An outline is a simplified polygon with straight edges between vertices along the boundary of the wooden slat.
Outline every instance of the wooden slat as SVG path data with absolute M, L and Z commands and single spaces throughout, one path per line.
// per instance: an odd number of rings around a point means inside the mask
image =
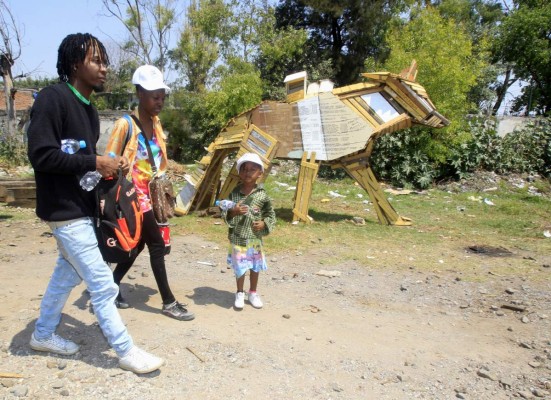
M 293 221 L 297 221 L 301 220 L 307 223 L 311 223 L 313 219 L 308 216 L 308 212 L 309 204 L 313 187 L 313 183 L 317 175 L 320 166 L 315 161 L 316 153 L 312 151 L 310 161 L 307 160 L 307 152 L 303 152 L 300 167 L 299 175 L 296 187 L 293 212 Z
M 360 97 L 367 94 L 376 93 L 382 91 L 382 84 L 378 83 L 372 83 L 374 84 L 370 84 L 371 88 L 364 90 L 352 92 L 339 95 L 338 96 L 341 101 L 352 97 Z
M 357 103 L 353 104 L 350 102 L 350 99 L 346 99 L 342 100 L 343 104 L 347 105 L 350 109 L 360 117 L 364 119 L 368 119 L 367 118 L 365 115 L 365 110 L 359 111 L 361 110 L 356 107 Z
M 240 125 L 235 125 L 227 128 L 223 130 L 220 134 L 225 136 L 228 135 L 233 135 L 242 134 L 246 129 L 246 127 L 242 124 L 238 124 Z
M 439 124 L 440 126 L 441 121 L 438 117 L 434 116 L 433 116 L 428 119 L 428 120 L 424 121 L 429 125 L 435 127 L 437 127 Z
M 359 100 L 355 98 L 351 98 L 343 101 L 343 103 L 347 104 L 372 126 L 376 128 L 380 126 L 381 122 L 376 119 L 363 107 L 359 101 L 363 101 L 364 100 Z
M 308 215 L 309 202 L 312 190 L 311 172 L 315 167 L 315 162 L 314 165 L 308 162 L 307 157 L 303 157 L 303 161 L 301 163 L 301 170 L 302 180 L 301 185 L 297 185 L 297 190 L 301 190 L 300 193 L 297 191 L 297 197 L 299 210 L 301 210 L 303 215 Z M 315 161 L 315 153 L 316 152 L 312 153 L 312 157 Z M 303 154 L 307 154 L 306 152 Z
M 11 207 L 30 208 L 36 208 L 36 199 L 19 199 L 21 200 L 16 200 L 8 202 L 6 202 L 6 205 Z
M 357 92 L 361 91 L 362 92 L 368 92 L 374 88 L 378 88 L 382 85 L 379 83 L 367 82 L 359 83 L 338 88 L 334 88 L 332 92 L 335 95 L 339 96 L 339 98 L 345 97 L 351 95 L 357 95 Z
M 403 129 L 410 127 L 412 125 L 411 118 L 406 114 L 401 114 L 401 115 L 390 121 L 379 126 L 377 130 L 373 132 L 373 135 L 377 135 L 377 137 Z
M 400 217 L 388 201 L 383 192 L 370 167 L 366 163 L 362 164 L 359 159 L 358 162 L 354 162 L 354 158 L 351 158 L 342 163 L 342 166 L 352 178 L 356 180 L 366 191 L 372 203 L 378 218 L 381 223 L 389 225 L 398 225 L 403 226 L 411 224 L 407 218 Z M 359 153 L 356 157 L 363 155 Z
M 388 72 L 374 72 L 372 73 L 362 73 L 361 75 L 366 78 L 384 82 L 391 74 Z
M 211 163 L 202 176 L 201 180 L 195 185 L 196 193 L 192 203 L 192 209 L 196 210 L 201 208 L 208 207 L 214 200 L 220 179 L 223 162 L 229 150 L 219 149 L 212 155 Z
M 385 209 L 381 206 L 382 200 L 387 201 L 378 184 L 376 180 L 373 182 L 370 176 L 369 171 L 367 168 L 361 171 L 355 171 L 359 178 L 358 181 L 367 192 L 371 200 L 380 222 L 387 225 L 391 223 L 391 220 L 387 213 Z
M 419 117 L 420 111 L 412 104 L 407 100 L 403 100 L 405 99 L 389 87 L 388 86 L 383 90 L 387 93 L 397 102 L 399 103 L 402 108 L 410 114 L 417 120 L 421 120 L 423 119 Z
M 16 200 L 31 199 L 36 199 L 36 187 L 13 187 L 6 190 L 5 202 L 12 202 Z
M 311 223 L 312 222 L 312 218 L 308 215 L 302 212 L 298 209 L 297 208 L 293 208 L 292 213 L 293 211 L 293 221 L 303 221 L 309 223 Z
M 203 156 L 199 162 L 200 164 L 205 165 L 209 165 L 211 161 L 211 156 L 209 155 L 205 155 L 207 156 Z
M 231 135 L 221 135 L 217 137 L 215 141 L 216 145 L 216 146 L 235 143 L 239 143 L 242 139 L 243 138 L 243 134 L 233 134 Z
M 299 91 L 289 94 L 286 97 L 287 102 L 290 103 L 291 103 L 304 99 L 305 91 L 303 90 L 299 90 Z
M 395 91 L 402 100 L 406 101 L 411 104 L 414 108 L 418 109 L 420 114 L 426 115 L 430 111 L 425 108 L 426 107 L 417 100 L 417 99 L 410 94 L 407 87 L 406 88 L 407 84 L 403 83 L 396 79 L 388 79 L 386 83 L 389 87 Z
M 416 60 L 412 60 L 412 62 L 409 67 L 401 71 L 400 76 L 407 80 L 415 81 L 417 75 L 418 69 Z
M 388 79 L 386 83 L 397 95 L 396 100 L 402 105 L 406 104 L 412 111 L 413 116 L 417 119 L 423 120 L 429 111 L 420 103 L 408 93 L 401 85 L 402 85 L 399 81 L 392 79 Z
M 8 189 L 20 187 L 35 188 L 35 183 L 34 179 L 32 180 L 0 180 L 0 201 L 4 201 L 5 198 L 7 194 Z

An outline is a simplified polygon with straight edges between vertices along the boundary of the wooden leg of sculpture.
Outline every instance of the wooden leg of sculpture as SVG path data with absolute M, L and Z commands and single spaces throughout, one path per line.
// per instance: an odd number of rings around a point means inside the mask
M 365 165 L 357 165 L 353 168 L 349 166 L 343 165 L 348 174 L 356 180 L 364 189 L 368 194 L 381 224 L 403 226 L 413 225 L 410 219 L 405 217 L 401 217 L 394 209 L 387 199 L 370 167 Z
M 310 161 L 307 160 L 307 152 L 304 152 L 302 157 L 298 179 L 296 187 L 293 212 L 293 222 L 298 221 L 302 221 L 310 224 L 313 220 L 308 214 L 309 203 L 312 192 L 312 188 L 319 169 L 319 164 L 315 162 L 316 152 L 311 153 Z

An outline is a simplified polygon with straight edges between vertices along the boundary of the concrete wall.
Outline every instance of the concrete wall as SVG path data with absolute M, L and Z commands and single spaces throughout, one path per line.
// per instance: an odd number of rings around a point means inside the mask
M 526 126 L 534 118 L 526 117 L 502 116 L 497 117 L 497 132 L 500 137 L 502 137 L 509 133 L 513 132 L 515 130 L 519 130 Z
M 129 113 L 129 111 L 121 111 L 99 111 L 100 123 L 100 138 L 97 144 L 97 150 L 98 154 L 103 154 L 110 134 L 117 119 L 121 118 L 125 113 Z
M 119 111 L 99 111 L 100 125 L 100 138 L 97 145 L 98 153 L 103 154 L 107 141 L 116 120 L 122 117 L 125 113 L 129 113 L 130 111 L 123 110 Z M 27 111 L 17 111 L 16 115 L 18 127 L 26 132 L 26 125 L 28 124 L 29 112 Z M 0 110 L 0 132 L 5 132 L 7 120 L 7 115 L 5 111 Z

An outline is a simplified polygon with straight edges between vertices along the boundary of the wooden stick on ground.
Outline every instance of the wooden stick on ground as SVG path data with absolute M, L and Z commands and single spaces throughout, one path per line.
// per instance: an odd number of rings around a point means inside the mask
M 205 362 L 205 360 L 198 355 L 192 348 L 188 347 L 185 348 L 198 358 L 201 362 Z
M 19 374 L 6 372 L 0 372 L 0 378 L 23 378 L 24 376 Z

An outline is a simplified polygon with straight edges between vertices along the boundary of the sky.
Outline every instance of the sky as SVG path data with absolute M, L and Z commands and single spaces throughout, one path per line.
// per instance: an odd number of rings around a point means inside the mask
M 14 76 L 24 73 L 33 78 L 57 78 L 56 64 L 57 58 L 57 50 L 63 38 L 72 33 L 90 33 L 97 37 L 106 47 L 109 53 L 117 47 L 115 43 L 124 41 L 128 34 L 121 22 L 114 17 L 109 17 L 105 11 L 101 0 L 4 0 L 11 10 L 17 24 L 22 37 L 21 56 L 17 59 L 12 72 Z M 500 110 L 501 114 L 509 102 L 518 94 L 520 87 L 518 83 L 510 88 Z M 173 33 L 173 39 L 177 35 Z
M 77 33 L 90 33 L 97 37 L 109 49 L 109 43 L 122 42 L 126 37 L 125 27 L 115 17 L 107 17 L 101 0 L 4 0 L 10 8 L 18 26 L 22 39 L 20 58 L 16 60 L 13 71 L 14 76 L 23 73 L 31 73 L 32 78 L 47 77 L 57 78 L 56 64 L 57 58 L 57 50 L 61 42 L 68 34 Z

